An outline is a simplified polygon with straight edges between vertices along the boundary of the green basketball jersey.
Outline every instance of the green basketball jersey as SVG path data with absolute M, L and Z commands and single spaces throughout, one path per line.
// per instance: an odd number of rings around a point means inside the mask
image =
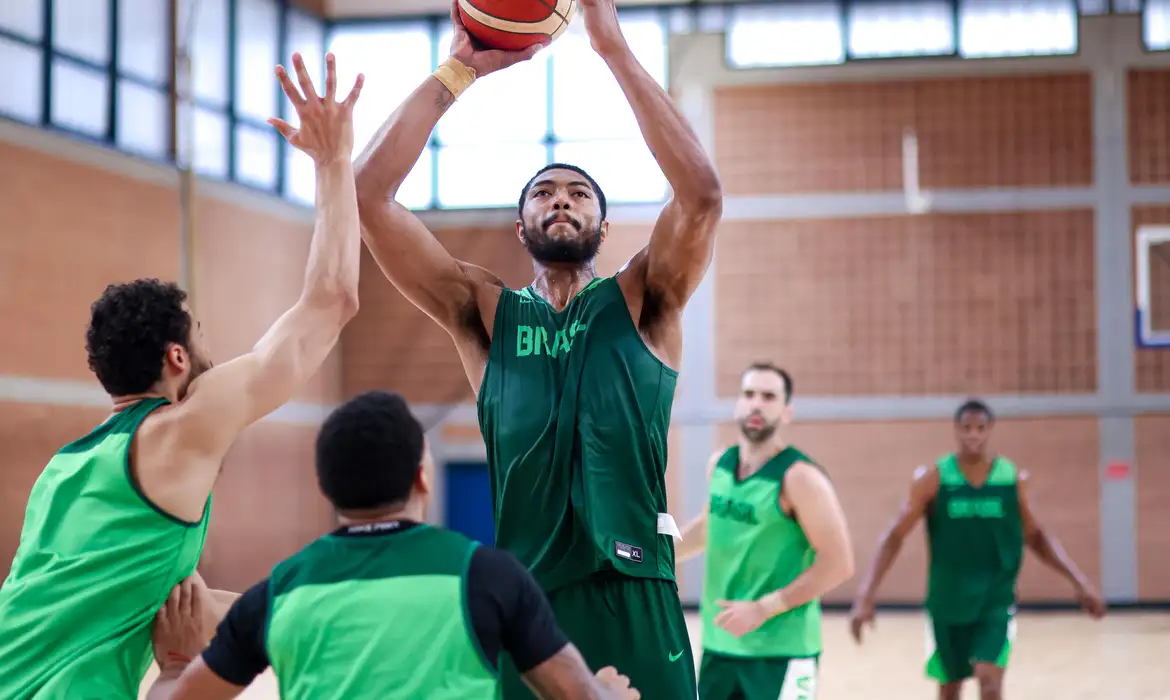
M 629 576 L 674 579 L 674 543 L 669 535 L 658 533 L 658 514 L 667 512 L 665 477 L 668 426 L 678 374 L 651 354 L 635 326 L 616 278 L 596 278 L 559 313 L 530 288 L 503 291 L 498 302 L 488 363 L 478 398 L 479 421 L 486 446 L 493 491 L 497 545 L 510 551 L 528 567 L 546 592 L 585 578 L 597 571 L 616 570 Z
M 194 572 L 204 546 L 208 517 L 206 508 L 200 523 L 185 523 L 159 510 L 140 490 L 130 474 L 129 451 L 137 427 L 154 410 L 166 403 L 165 399 L 146 399 L 116 414 L 82 438 L 60 449 L 42 472 L 29 496 L 19 545 L 9 575 L 0 590 L 0 693 L 5 700 L 32 698 L 135 699 L 152 659 L 151 633 L 154 616 L 175 585 Z
M 1023 557 L 1023 528 L 1017 490 L 1017 470 L 1013 463 L 1001 457 L 995 458 L 986 483 L 977 488 L 970 484 L 960 469 L 956 457 L 952 454 L 937 461 L 940 483 L 938 493 L 927 514 L 927 531 L 930 561 L 926 606 L 935 621 L 957 624 L 967 623 L 977 619 L 1005 614 L 1015 601 L 1015 587 Z
M 266 640 L 267 653 L 283 700 L 379 700 L 388 696 L 434 700 L 494 700 L 497 687 L 496 673 L 481 654 L 469 617 L 466 596 L 466 575 L 476 544 L 457 533 L 420 524 L 399 532 L 400 522 L 371 525 L 386 532 L 361 537 L 326 535 L 275 567 L 269 581 L 270 604 Z
M 765 463 L 757 472 L 742 480 L 738 479 L 739 447 L 734 445 L 721 455 L 711 476 L 705 572 L 701 606 L 703 648 L 708 652 L 743 657 L 806 657 L 821 652 L 821 611 L 819 601 L 813 600 L 768 620 L 758 629 L 738 638 L 715 625 L 714 620 L 720 610 L 715 601 L 748 601 L 758 599 L 789 584 L 812 565 L 816 555 L 798 522 L 782 511 L 780 503 L 784 476 L 793 463 L 813 461 L 799 450 L 789 446 Z

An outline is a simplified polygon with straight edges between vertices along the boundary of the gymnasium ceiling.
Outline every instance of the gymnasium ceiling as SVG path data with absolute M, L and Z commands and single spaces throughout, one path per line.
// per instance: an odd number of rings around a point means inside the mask
M 452 0 L 302 0 L 298 4 L 309 6 L 315 5 L 325 10 L 325 13 L 334 18 L 357 17 L 367 17 L 445 13 L 449 11 Z M 617 0 L 619 6 L 634 6 L 639 5 L 664 4 L 664 0 Z M 710 4 L 726 0 L 691 0 L 691 2 Z

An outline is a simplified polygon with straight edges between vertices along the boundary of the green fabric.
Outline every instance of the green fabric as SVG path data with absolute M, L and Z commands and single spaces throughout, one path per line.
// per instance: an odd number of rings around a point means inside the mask
M 1016 582 L 1021 568 L 1023 552 L 1023 528 L 1017 489 L 1017 471 L 1015 465 L 1005 458 L 995 458 L 987 482 L 978 487 L 972 486 L 963 475 L 953 454 L 938 460 L 940 485 L 937 495 L 927 514 L 927 528 L 930 558 L 926 607 L 934 619 L 953 624 L 969 623 L 981 618 L 1003 616 L 1014 605 Z
M 478 414 L 491 476 L 497 545 L 511 552 L 528 567 L 546 592 L 583 579 L 598 571 L 616 570 L 629 576 L 674 579 L 674 543 L 668 535 L 658 533 L 657 514 L 667 512 L 665 476 L 668 428 L 678 374 L 651 354 L 634 324 L 616 278 L 596 278 L 559 313 L 529 288 L 503 291 L 498 301 L 488 362 L 478 398 Z
M 672 581 L 625 577 L 615 573 L 561 588 L 549 595 L 549 602 L 563 631 L 580 651 L 589 667 L 595 670 L 611 665 L 630 678 L 632 686 L 639 690 L 642 698 L 671 700 L 696 697 L 696 675 L 691 643 L 676 584 Z M 501 700 L 535 700 L 506 654 L 501 654 Z
M 324 536 L 275 568 L 269 582 L 270 608 L 266 645 L 283 700 L 385 700 L 423 698 L 430 700 L 493 699 L 498 684 L 494 671 L 483 656 L 471 626 L 466 603 L 466 574 L 476 543 L 451 531 L 420 525 L 407 532 L 357 537 Z
M 800 450 L 788 446 L 748 478 L 740 480 L 737 475 L 740 458 L 738 446 L 732 446 L 721 455 L 711 476 L 705 575 L 701 604 L 703 650 L 739 657 L 809 657 L 821 652 L 821 613 L 819 601 L 813 600 L 766 621 L 760 628 L 738 638 L 713 623 L 720 610 L 717 600 L 753 601 L 788 585 L 812 565 L 815 554 L 799 523 L 781 510 L 780 501 L 784 476 L 793 464 L 812 461 Z
M 791 658 L 787 657 L 761 658 L 740 658 L 705 652 L 700 666 L 698 686 L 698 700 L 814 700 L 817 691 L 819 657 Z
M 976 620 L 968 624 L 954 625 L 928 619 L 929 644 L 926 676 L 941 683 L 956 682 L 973 676 L 975 663 L 989 663 L 1001 668 L 1007 668 L 1015 634 L 1015 620 L 1009 613 Z
M 137 699 L 139 686 L 152 661 L 151 635 L 154 616 L 175 585 L 195 571 L 205 543 L 210 499 L 199 523 L 186 523 L 162 512 L 143 495 L 130 473 L 130 448 L 135 431 L 149 414 L 167 402 L 162 398 L 141 401 L 110 417 L 84 437 L 60 449 L 48 463 L 29 494 L 19 546 L 0 595 L 0 697 L 5 700 L 44 699 Z

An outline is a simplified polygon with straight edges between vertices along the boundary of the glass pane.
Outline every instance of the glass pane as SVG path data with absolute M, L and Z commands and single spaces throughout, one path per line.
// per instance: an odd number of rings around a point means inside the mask
M 338 73 L 338 93 L 348 94 L 359 72 L 364 73 L 366 81 L 354 111 L 355 154 L 363 149 L 377 130 L 406 97 L 432 72 L 431 40 L 427 25 L 420 23 L 367 25 L 337 26 L 331 34 L 330 49 L 336 56 Z
M 1112 0 L 1112 4 L 1113 12 L 1117 14 L 1129 14 L 1141 12 L 1143 0 Z
M 107 129 L 108 91 L 108 77 L 107 73 L 86 69 L 58 59 L 53 62 L 52 103 L 52 123 L 96 137 L 105 137 Z
M 436 134 L 443 145 L 466 145 L 471 144 L 526 141 L 530 143 L 541 143 L 548 131 L 548 52 L 542 52 L 531 60 L 484 77 L 462 95 L 439 122 Z M 450 46 L 452 38 L 449 30 L 440 35 L 439 47 Z
M 959 53 L 965 57 L 984 57 L 1067 54 L 1077 51 L 1077 16 L 1072 0 L 1031 0 L 1027 5 L 1014 0 L 961 0 L 959 10 Z
M 424 209 L 432 206 L 433 192 L 434 157 L 432 149 L 426 148 L 422 155 L 401 186 L 396 199 L 404 206 L 411 209 Z
M 0 4 L 0 28 L 33 39 L 41 39 L 43 35 L 43 15 L 42 0 L 2 0 Z
M 291 69 L 291 55 L 295 52 L 301 53 L 310 76 L 318 89 L 324 91 L 324 53 L 325 31 L 322 21 L 295 11 L 290 11 L 287 40 L 288 44 L 288 56 L 279 56 L 278 63 L 285 65 L 286 69 Z M 295 113 L 284 95 L 279 95 L 281 114 L 287 116 Z M 273 79 L 273 90 L 277 89 L 274 76 Z M 346 93 L 339 96 L 339 99 L 343 99 Z M 273 76 L 271 68 L 268 73 Z M 340 85 L 337 90 L 341 92 Z
M 262 130 L 240 123 L 236 127 L 236 180 L 263 189 L 275 189 L 278 156 L 277 133 L 271 129 Z
M 1078 5 L 1082 15 L 1087 15 L 1108 14 L 1110 10 L 1110 0 L 1078 0 Z
M 99 63 L 108 63 L 110 31 L 109 2 L 97 0 L 54 0 L 53 9 L 53 44 L 55 49 L 72 55 Z M 0 0 L 5 3 L 12 0 Z
M 144 87 L 125 81 L 119 81 L 117 88 L 117 124 L 118 146 L 126 150 L 157 158 L 166 158 L 170 131 L 169 122 L 169 95 L 163 91 Z
M 522 190 L 528 179 L 547 163 L 547 152 L 543 145 L 490 145 L 448 147 L 439 150 L 438 175 L 438 204 L 442 207 L 476 207 L 515 206 Z
M 285 175 L 284 192 L 287 197 L 297 202 L 307 205 L 313 205 L 315 200 L 315 166 L 311 158 L 302 152 L 288 145 L 285 149 Z
M 275 0 L 237 0 L 237 59 L 235 69 L 235 91 L 236 109 L 238 114 L 263 120 L 277 115 L 277 95 L 278 85 L 274 72 L 275 66 L 282 61 L 291 71 L 291 65 L 288 58 L 280 57 L 278 44 L 280 13 Z M 305 57 L 307 62 L 313 61 L 312 57 Z M 323 91 L 323 87 L 318 84 L 318 89 Z
M 226 179 L 228 174 L 228 121 L 226 115 L 198 108 L 195 110 L 194 129 L 194 170 L 200 174 L 222 179 Z
M 782 5 L 756 6 L 736 6 L 732 8 L 726 39 L 728 62 L 735 67 L 783 66 L 825 64 L 837 64 L 845 60 L 839 2 L 812 2 L 806 1 Z
M 858 58 L 948 54 L 954 51 L 954 13 L 949 0 L 885 0 L 877 3 L 859 3 L 852 6 L 849 25 L 849 44 L 852 54 Z
M 192 55 L 192 76 L 194 93 L 198 99 L 222 106 L 227 104 L 228 68 L 227 62 L 228 50 L 228 21 L 227 0 L 180 0 L 180 15 L 179 19 L 180 37 L 190 36 L 190 51 Z
M 42 83 L 41 50 L 0 37 L 0 65 L 4 66 L 7 73 L 7 82 L 4 90 L 0 91 L 0 111 L 16 118 L 35 123 L 40 123 L 42 112 Z
M 555 149 L 555 161 L 579 166 L 590 174 L 602 189 L 609 204 L 618 203 L 661 202 L 665 199 L 667 192 L 666 180 L 652 154 L 641 139 L 633 140 L 616 140 L 558 144 Z
M 557 139 L 570 140 L 631 137 L 640 134 L 636 121 L 623 93 L 607 66 L 590 46 L 581 21 L 576 21 L 546 52 L 552 60 L 553 74 L 553 104 L 554 130 Z M 622 21 L 622 28 L 635 55 L 648 72 L 662 85 L 666 85 L 666 34 L 662 25 L 654 16 L 633 15 Z
M 1162 50 L 1170 48 L 1170 0 L 1147 0 L 1143 18 L 1143 37 L 1147 48 L 1153 50 Z
M 168 81 L 170 66 L 169 47 L 168 4 L 157 0 L 119 0 L 118 35 L 118 67 L 121 72 L 130 74 L 161 84 Z

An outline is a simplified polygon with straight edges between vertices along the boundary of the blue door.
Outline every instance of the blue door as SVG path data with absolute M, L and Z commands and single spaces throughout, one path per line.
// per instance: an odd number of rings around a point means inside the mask
M 492 509 L 490 482 L 488 468 L 485 462 L 448 462 L 446 466 L 445 480 L 446 488 L 445 510 L 447 527 L 481 543 L 494 546 L 494 521 Z

